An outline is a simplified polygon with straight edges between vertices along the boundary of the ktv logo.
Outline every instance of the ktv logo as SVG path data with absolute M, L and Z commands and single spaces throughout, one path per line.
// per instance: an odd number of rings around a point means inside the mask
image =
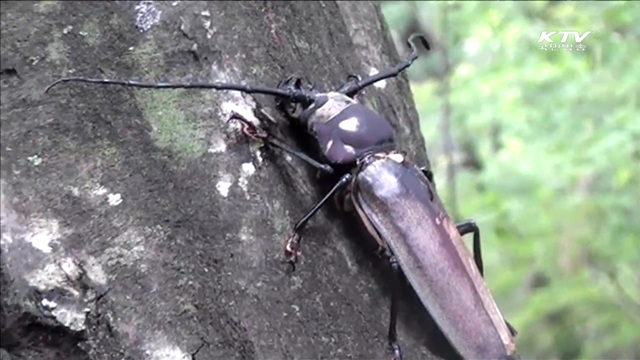
M 554 31 L 548 32 L 545 31 L 541 33 L 538 42 L 538 46 L 540 50 L 544 50 L 559 51 L 559 50 L 572 51 L 574 48 L 578 51 L 586 51 L 586 45 L 581 44 L 592 31 L 587 31 L 581 35 L 578 31 L 562 31 L 558 32 Z M 571 34 L 573 35 L 574 43 L 567 43 Z M 561 34 L 562 36 L 558 44 L 557 40 Z

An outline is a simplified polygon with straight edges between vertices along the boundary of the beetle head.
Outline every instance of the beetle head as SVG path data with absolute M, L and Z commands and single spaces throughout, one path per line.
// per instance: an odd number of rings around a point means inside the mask
M 323 157 L 331 164 L 347 164 L 355 162 L 359 157 L 368 152 L 393 148 L 394 139 L 393 129 L 386 119 L 358 102 L 349 96 L 339 92 L 332 92 L 324 93 L 316 91 L 315 86 L 304 84 L 303 79 L 290 77 L 280 83 L 278 89 L 293 93 L 303 93 L 308 96 L 303 100 L 284 97 L 278 97 L 277 102 L 279 110 L 283 112 L 295 126 L 300 127 L 315 139 Z
M 303 102 L 297 100 L 285 98 L 277 98 L 277 105 L 280 110 L 285 113 L 290 120 L 295 121 L 299 125 L 305 125 L 306 121 L 303 120 L 303 112 L 308 109 L 314 104 L 317 92 L 315 85 L 301 78 L 290 76 L 278 84 L 278 89 L 295 92 L 299 92 L 301 91 L 309 95 L 309 101 Z

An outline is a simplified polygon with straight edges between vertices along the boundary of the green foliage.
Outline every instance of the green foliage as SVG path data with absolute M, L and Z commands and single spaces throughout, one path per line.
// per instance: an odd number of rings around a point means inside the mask
M 521 332 L 516 339 L 520 350 L 527 358 L 552 359 L 619 359 L 640 358 L 640 154 L 640 4 L 633 2 L 382 2 L 383 11 L 399 46 L 405 47 L 403 38 L 417 26 L 435 37 L 446 48 L 451 70 L 446 74 L 441 46 L 419 59 L 409 75 L 440 194 L 447 194 L 451 185 L 444 176 L 447 165 L 441 128 L 443 100 L 447 97 L 451 107 L 450 125 L 453 139 L 457 207 L 462 218 L 474 218 L 481 228 L 487 280 L 505 317 Z M 593 31 L 583 42 L 585 51 L 546 51 L 538 48 L 538 40 L 542 31 Z M 441 92 L 441 80 L 448 77 L 450 92 Z M 465 166 L 472 157 L 480 166 Z M 445 198 L 450 208 L 455 200 Z M 577 46 L 572 36 L 567 42 Z

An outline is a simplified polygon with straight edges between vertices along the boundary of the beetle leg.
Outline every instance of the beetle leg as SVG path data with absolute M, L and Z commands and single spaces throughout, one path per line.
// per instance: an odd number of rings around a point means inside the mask
M 505 323 L 509 330 L 511 334 L 511 335 L 515 337 L 518 333 L 516 329 L 507 321 L 505 319 Z
M 419 169 L 432 184 L 436 184 L 434 182 L 434 177 L 433 173 L 430 169 L 425 166 L 421 166 L 423 167 L 419 167 Z
M 475 222 L 471 220 L 463 223 L 457 224 L 456 227 L 461 236 L 463 236 L 472 232 L 473 232 L 473 250 L 474 260 L 481 275 L 484 277 L 483 270 L 483 264 L 481 251 L 480 238 L 480 232 L 478 227 Z
M 295 224 L 292 234 L 287 241 L 285 249 L 285 254 L 288 263 L 292 265 L 292 269 L 295 270 L 295 265 L 297 258 L 301 253 L 300 249 L 301 237 L 300 233 L 304 230 L 308 222 L 333 195 L 352 181 L 352 174 L 348 173 L 341 177 L 337 184 L 305 215 Z
M 481 252 L 480 236 L 480 232 L 479 228 L 475 222 L 471 220 L 460 224 L 456 225 L 457 229 L 461 236 L 463 236 L 469 233 L 473 232 L 473 248 L 474 260 L 480 273 L 482 277 L 484 277 L 483 268 L 483 264 Z M 518 332 L 509 322 L 505 320 L 505 322 L 512 336 L 516 336 Z
M 430 47 L 425 37 L 420 34 L 414 34 L 409 37 L 407 42 L 411 49 L 411 52 L 406 60 L 402 61 L 395 66 L 381 71 L 374 75 L 366 77 L 360 80 L 352 81 L 351 80 L 341 86 L 338 91 L 350 97 L 354 97 L 357 93 L 366 87 L 384 79 L 397 76 L 401 72 L 410 66 L 418 57 L 418 50 L 415 44 L 415 39 L 420 39 L 424 47 L 429 51 Z
M 395 256 L 389 248 L 387 253 L 392 272 L 392 291 L 390 311 L 390 318 L 388 334 L 389 345 L 393 353 L 393 360 L 402 360 L 402 352 L 397 339 L 397 332 L 396 327 L 398 311 L 398 299 L 400 276 L 400 270 L 399 265 Z
M 329 165 L 320 163 L 298 150 L 281 141 L 269 134 L 265 131 L 257 127 L 243 116 L 233 111 L 230 118 L 226 121 L 239 120 L 242 124 L 242 130 L 244 134 L 254 139 L 259 139 L 292 155 L 306 162 L 312 166 L 325 173 L 332 173 L 333 169 Z
M 434 192 L 436 191 L 436 187 L 434 179 L 433 173 L 430 169 L 425 166 L 423 166 L 418 168 L 424 175 L 427 179 L 428 181 L 430 186 L 429 191 L 430 200 L 433 201 L 435 197 Z
M 354 212 L 355 210 L 353 206 L 353 202 L 352 197 L 350 191 L 342 191 L 337 193 L 334 197 L 334 202 L 337 209 L 344 212 Z

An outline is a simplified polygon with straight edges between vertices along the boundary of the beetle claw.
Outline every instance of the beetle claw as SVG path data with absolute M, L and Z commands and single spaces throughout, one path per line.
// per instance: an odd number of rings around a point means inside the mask
M 285 247 L 285 254 L 286 260 L 292 267 L 292 271 L 295 271 L 295 265 L 297 261 L 298 256 L 301 255 L 300 244 L 300 235 L 295 231 L 289 238 Z
M 232 112 L 230 117 L 227 121 L 227 123 L 232 120 L 237 120 L 241 122 L 242 126 L 242 132 L 246 135 L 255 140 L 268 138 L 268 134 L 263 130 L 259 128 L 243 116 L 236 112 Z
M 391 360 L 402 360 L 402 353 L 398 344 L 396 343 L 394 344 L 391 345 L 391 346 L 393 353 Z

